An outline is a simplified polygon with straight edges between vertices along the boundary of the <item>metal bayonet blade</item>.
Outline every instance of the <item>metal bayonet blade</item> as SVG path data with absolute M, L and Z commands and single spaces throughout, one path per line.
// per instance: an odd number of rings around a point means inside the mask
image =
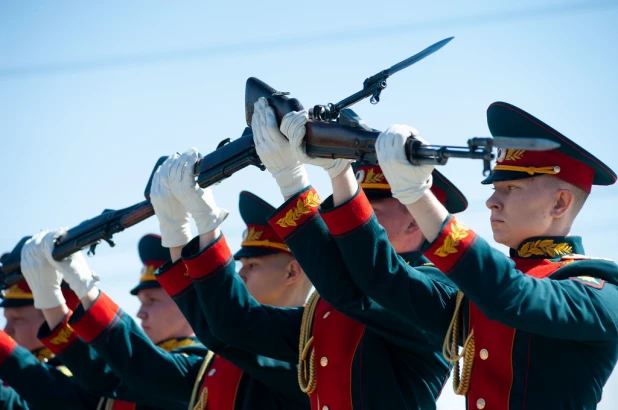
M 555 149 L 561 146 L 559 143 L 554 141 L 542 138 L 526 137 L 516 137 L 518 138 L 497 136 L 493 138 L 493 145 L 494 147 L 515 149 L 537 151 L 546 151 Z
M 422 51 L 394 65 L 385 71 L 389 76 L 416 63 L 417 62 L 432 54 L 440 49 L 455 37 L 449 37 L 434 44 L 428 47 Z

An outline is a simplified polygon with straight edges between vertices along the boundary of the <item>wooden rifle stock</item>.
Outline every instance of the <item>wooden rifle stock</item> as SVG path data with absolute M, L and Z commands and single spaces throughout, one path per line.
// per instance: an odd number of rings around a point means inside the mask
M 327 158 L 341 158 L 354 159 L 359 162 L 375 164 L 377 160 L 375 154 L 375 141 L 380 132 L 365 129 L 360 126 L 355 127 L 340 124 L 335 122 L 309 121 L 306 125 L 306 135 L 305 139 L 307 154 L 314 157 Z M 291 111 L 299 111 L 304 109 L 302 105 L 298 100 L 288 97 L 288 93 L 278 91 L 257 78 L 251 77 L 246 82 L 245 104 L 246 122 L 250 127 L 255 103 L 260 97 L 266 98 L 274 111 L 279 125 L 284 116 Z

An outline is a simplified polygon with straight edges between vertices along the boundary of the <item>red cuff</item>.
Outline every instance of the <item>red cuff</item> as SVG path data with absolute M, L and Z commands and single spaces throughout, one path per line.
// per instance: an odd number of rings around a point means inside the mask
M 181 259 L 173 264 L 170 268 L 163 272 L 156 275 L 156 279 L 170 297 L 177 295 L 193 285 L 188 273 L 187 268 Z
M 105 293 L 101 292 L 99 296 L 92 306 L 76 321 L 74 322 L 72 327 L 82 339 L 88 343 L 91 343 L 107 329 L 113 326 L 119 319 L 121 312 L 119 306 L 112 301 Z
M 321 202 L 320 198 L 315 189 L 311 188 L 291 198 L 270 218 L 268 222 L 282 239 L 287 238 L 295 229 L 303 224 L 317 213 Z
M 189 275 L 193 279 L 204 279 L 223 269 L 233 261 L 233 256 L 227 244 L 224 236 L 221 236 L 218 240 L 195 257 L 188 259 L 183 259 Z
M 459 262 L 476 240 L 477 234 L 454 217 L 452 217 L 446 223 L 439 235 L 429 249 L 422 253 L 441 271 L 446 274 L 450 273 Z
M 73 312 L 69 312 L 63 320 L 49 335 L 39 340 L 51 351 L 55 354 L 61 354 L 72 342 L 78 338 L 77 334 L 74 330 L 68 323 Z
M 370 219 L 373 214 L 373 210 L 362 188 L 351 200 L 331 210 L 325 212 L 321 210 L 320 215 L 328 227 L 332 235 L 337 236 L 343 235 L 365 224 Z
M 3 331 L 0 331 L 0 364 L 4 362 L 7 358 L 11 356 L 18 345 L 15 340 L 11 338 L 8 334 Z

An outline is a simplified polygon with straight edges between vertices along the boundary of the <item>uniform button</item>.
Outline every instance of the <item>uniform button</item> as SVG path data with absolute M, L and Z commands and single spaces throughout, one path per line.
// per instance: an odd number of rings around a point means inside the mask
M 322 367 L 326 367 L 328 363 L 328 361 L 327 357 L 322 357 L 320 360 L 320 364 Z
M 484 409 L 486 404 L 485 400 L 481 398 L 479 400 L 478 398 L 476 405 L 478 409 Z
M 324 319 L 325 319 L 330 315 L 330 311 L 328 311 L 321 317 Z
M 216 369 L 212 368 L 214 369 L 212 369 L 208 372 L 208 376 L 212 376 L 216 373 Z
M 323 405 L 322 410 L 329 410 L 329 407 L 328 406 L 324 406 Z
M 487 349 L 481 349 L 479 353 L 480 357 L 482 360 L 486 360 L 487 359 L 489 354 Z

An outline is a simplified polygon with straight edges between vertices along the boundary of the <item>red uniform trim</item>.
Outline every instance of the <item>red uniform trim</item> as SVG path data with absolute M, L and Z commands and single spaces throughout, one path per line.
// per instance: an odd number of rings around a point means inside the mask
M 92 306 L 85 312 L 85 314 L 72 324 L 73 328 L 82 339 L 88 343 L 92 342 L 98 337 L 107 329 L 113 326 L 119 319 L 121 311 L 118 305 L 109 298 L 105 293 L 101 292 L 99 296 Z
M 215 242 L 196 256 L 189 259 L 183 259 L 189 275 L 193 279 L 204 279 L 213 274 L 220 271 L 230 263 L 232 262 L 233 258 L 224 236 L 220 236 Z
M 446 223 L 439 235 L 428 250 L 423 253 L 439 270 L 446 274 L 450 273 L 456 266 L 476 240 L 477 236 L 475 232 L 459 221 L 455 217 L 451 217 Z
M 467 395 L 468 408 L 472 409 L 477 408 L 477 401 L 481 399 L 485 400 L 486 408 L 497 409 L 508 409 L 510 392 L 513 381 L 513 373 L 512 354 L 516 330 L 500 323 L 487 318 L 474 304 L 470 303 L 470 326 L 474 329 L 475 349 L 475 356 L 470 383 L 470 388 Z M 487 350 L 488 356 L 486 360 L 482 360 L 481 353 L 483 349 Z
M 500 323 L 487 318 L 477 306 L 469 301 L 469 329 L 474 329 L 475 347 L 475 356 L 467 399 L 468 409 L 476 408 L 478 400 L 482 398 L 485 402 L 486 409 L 509 409 L 511 391 L 514 379 L 512 359 L 516 330 Z M 563 262 L 555 262 L 545 259 L 535 259 L 513 258 L 516 268 L 531 277 L 539 279 L 547 278 L 567 263 Z M 530 368 L 530 339 L 528 346 L 527 366 L 522 371 L 525 378 L 524 382 L 525 390 L 523 394 L 527 393 L 528 384 L 527 380 Z M 483 349 L 487 350 L 488 356 L 484 361 L 480 353 Z M 523 401 L 528 400 L 524 395 Z
M 77 333 L 74 330 L 68 323 L 73 312 L 69 312 L 60 324 L 58 324 L 54 330 L 50 334 L 44 338 L 40 339 L 43 344 L 53 353 L 57 355 L 61 353 L 73 343 L 78 337 Z
M 321 201 L 315 189 L 311 188 L 296 195 L 288 200 L 268 221 L 270 225 L 277 233 L 284 240 L 295 231 L 295 230 L 317 214 Z
M 114 410 L 135 410 L 136 408 L 136 404 L 134 403 L 123 401 L 118 400 L 114 400 L 114 402 L 112 408 Z
M 373 210 L 363 190 L 359 190 L 353 198 L 340 206 L 328 211 L 321 211 L 320 213 L 329 230 L 334 236 L 338 236 L 346 234 L 363 225 L 370 219 L 373 214 Z
M 215 356 L 203 380 L 201 390 L 208 388 L 208 396 L 206 410 L 234 410 L 239 386 L 242 377 L 244 373 L 241 369 L 219 356 Z
M 18 345 L 15 340 L 11 338 L 8 334 L 3 331 L 0 331 L 0 364 L 4 362 L 7 358 L 11 356 Z
M 181 259 L 172 265 L 168 270 L 156 276 L 157 280 L 169 296 L 174 297 L 185 290 L 193 284 L 189 276 L 187 268 L 185 264 Z
M 365 330 L 365 326 L 353 320 L 336 310 L 321 298 L 316 307 L 312 334 L 314 339 L 314 349 L 317 387 L 315 391 L 310 395 L 312 409 L 321 410 L 326 406 L 331 409 L 344 410 L 353 410 L 352 395 L 352 367 L 354 358 L 361 343 Z M 359 382 L 362 386 L 362 372 Z

